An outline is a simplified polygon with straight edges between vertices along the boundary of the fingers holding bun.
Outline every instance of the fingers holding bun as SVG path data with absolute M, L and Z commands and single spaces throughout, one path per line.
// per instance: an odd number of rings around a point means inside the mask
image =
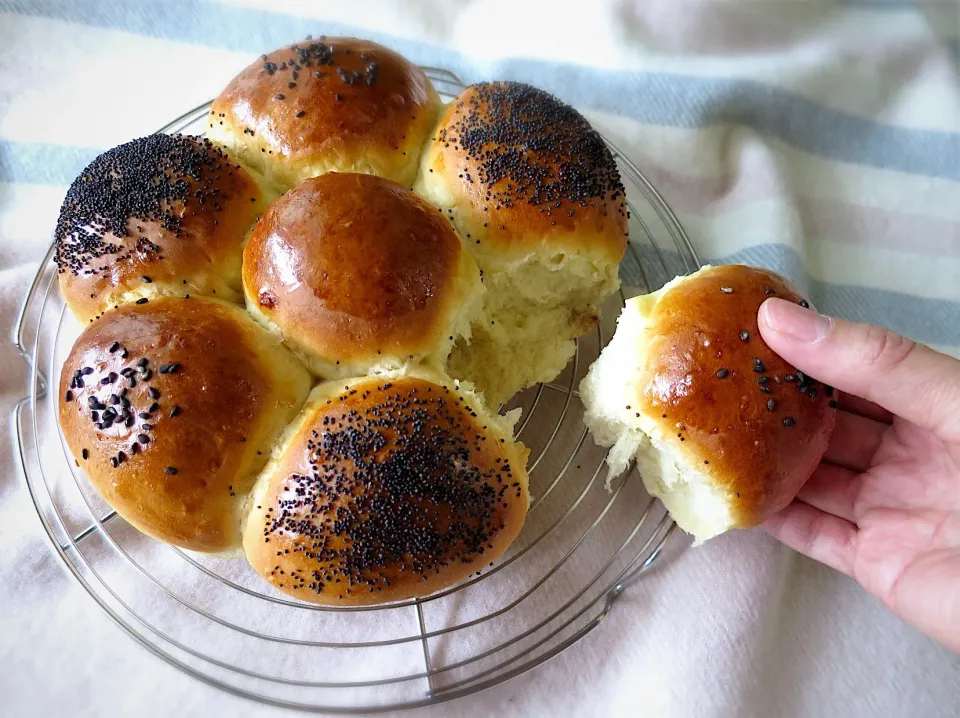
M 730 529 L 757 526 L 791 501 L 820 462 L 836 420 L 836 391 L 790 366 L 765 344 L 757 328 L 758 307 L 772 295 L 804 306 L 807 302 L 783 277 L 766 270 L 736 265 L 704 268 L 689 277 L 679 277 L 656 292 L 628 300 L 614 336 L 579 387 L 586 408 L 585 421 L 599 444 L 613 447 L 608 458 L 613 474 L 621 473 L 633 458 L 650 493 L 660 498 L 680 527 L 702 541 Z
M 277 438 L 304 401 L 311 385 L 308 373 L 294 357 L 240 308 L 216 299 L 163 297 L 113 310 L 88 327 L 78 339 L 63 366 L 60 382 L 59 418 L 63 434 L 78 466 L 86 473 L 94 487 L 119 514 L 143 532 L 177 546 L 203 552 L 221 552 L 240 546 L 241 507 Z
M 529 500 L 525 446 L 512 441 L 511 422 L 486 410 L 475 395 L 437 374 L 418 372 L 327 383 L 317 387 L 284 443 L 263 474 L 252 497 L 252 511 L 244 533 L 244 546 L 250 564 L 279 591 L 309 602 L 336 605 L 367 605 L 427 595 L 457 582 L 490 564 L 506 550 L 522 528 Z
M 55 231 L 55 255 L 61 292 L 75 317 L 89 323 L 109 308 L 145 297 L 167 294 L 206 294 L 239 301 L 242 247 L 244 238 L 273 195 L 209 140 L 179 135 L 157 134 L 127 142 L 98 156 L 71 185 L 64 200 Z
M 469 332 L 470 318 L 482 290 L 479 270 L 446 219 L 413 192 L 389 180 L 370 175 L 330 173 L 305 181 L 275 202 L 254 229 L 244 253 L 244 286 L 248 308 L 261 322 L 277 331 L 305 358 L 314 372 L 323 377 L 348 376 L 395 369 L 409 362 L 424 361 L 439 366 L 444 361 L 455 338 Z
M 355 38 L 327 37 L 316 40 L 309 39 L 262 56 L 232 80 L 211 106 L 208 121 L 208 135 L 230 148 L 242 162 L 259 171 L 282 192 L 304 179 L 330 171 L 369 173 L 391 178 L 409 187 L 414 179 L 421 148 L 435 122 L 441 100 L 424 72 L 400 55 L 376 43 Z

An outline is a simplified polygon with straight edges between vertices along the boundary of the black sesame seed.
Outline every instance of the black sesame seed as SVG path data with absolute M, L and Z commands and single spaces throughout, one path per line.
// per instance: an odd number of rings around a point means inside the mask
M 178 416 L 181 412 L 182 411 L 180 406 L 179 405 L 175 405 L 171 410 L 169 416 L 172 418 Z
M 145 297 L 136 300 L 135 304 L 140 305 L 142 305 L 148 303 L 149 299 Z
M 796 426 L 796 420 L 792 417 L 789 416 L 784 418 L 782 422 L 784 427 L 790 428 Z
M 114 342 L 113 342 L 109 348 L 109 352 L 112 353 L 116 352 L 120 347 L 120 343 L 116 341 Z
M 65 401 L 68 402 L 72 402 L 74 398 L 73 392 L 69 390 L 67 390 L 65 394 Z
M 716 376 L 721 379 L 722 379 L 726 378 L 729 374 L 729 370 L 724 368 L 722 368 L 716 372 Z
M 296 112 L 295 115 L 296 118 L 301 118 L 305 115 L 305 111 L 301 111 L 303 110 Z
M 276 100 L 283 100 L 285 99 L 285 95 L 281 93 L 278 93 L 274 96 Z
M 83 448 L 81 452 L 81 455 L 82 459 L 87 460 L 89 457 L 89 453 L 88 449 L 84 448 Z
M 168 475 L 175 475 L 178 473 L 178 469 L 172 466 L 168 466 L 164 468 L 164 473 Z
M 771 394 L 772 392 L 771 388 L 769 386 L 765 385 L 761 385 L 758 387 L 761 392 L 767 394 Z
M 147 358 L 143 357 L 137 361 L 137 366 L 140 367 L 145 367 L 149 364 L 149 360 Z
M 762 376 L 757 379 L 758 384 L 763 385 L 768 383 L 770 378 L 766 376 Z
M 799 303 L 800 306 L 804 308 L 809 308 L 809 304 L 806 299 L 801 299 Z
M 746 330 L 744 330 L 740 332 L 739 336 L 740 340 L 745 342 L 749 340 L 750 338 L 750 333 Z
M 148 395 L 153 399 L 159 399 L 161 395 L 160 391 L 154 387 L 148 387 Z
M 141 275 L 141 280 L 146 283 L 152 283 L 152 279 L 149 276 L 145 275 Z
M 765 367 L 759 358 L 754 357 L 754 364 L 752 370 L 757 373 L 763 373 L 766 371 Z
M 796 381 L 796 376 L 792 374 L 787 374 L 783 377 L 784 381 L 791 383 Z
M 110 460 L 110 464 L 112 468 L 116 468 L 119 464 L 118 459 L 115 457 L 111 457 Z
M 772 398 L 769 398 L 766 405 L 768 410 L 769 411 L 774 411 L 776 407 L 776 400 Z
M 145 445 L 149 443 L 150 439 L 148 435 L 142 433 L 137 436 L 137 441 L 141 444 Z

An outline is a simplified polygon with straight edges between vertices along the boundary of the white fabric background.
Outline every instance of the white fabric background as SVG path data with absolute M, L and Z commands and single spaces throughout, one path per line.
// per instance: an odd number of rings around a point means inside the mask
M 672 204 L 705 261 L 751 261 L 788 273 L 822 309 L 847 317 L 878 322 L 956 354 L 960 345 L 960 94 L 957 4 L 884 2 L 594 2 L 564 10 L 554 2 L 295 2 L 156 3 L 76 1 L 0 3 L 0 326 L 8 337 L 20 302 L 46 248 L 65 187 L 95 152 L 152 130 L 214 94 L 259 52 L 313 34 L 351 28 L 392 45 L 418 62 L 451 67 L 467 81 L 505 77 L 537 83 L 579 107 L 645 171 Z M 907 627 L 849 580 L 795 555 L 755 530 L 724 537 L 671 558 L 622 597 L 606 621 L 582 642 L 542 667 L 482 694 L 418 712 L 423 715 L 614 716 L 960 716 L 960 659 Z M 290 715 L 209 689 L 163 663 L 122 634 L 67 574 L 46 543 L 12 453 L 0 449 L 0 684 L 3 716 Z M 10 411 L 27 387 L 25 367 L 9 342 L 0 346 L 0 422 L 11 439 Z

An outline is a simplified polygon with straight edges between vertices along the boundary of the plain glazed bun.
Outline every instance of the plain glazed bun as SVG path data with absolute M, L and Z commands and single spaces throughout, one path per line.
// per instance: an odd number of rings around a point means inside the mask
M 306 369 L 240 308 L 215 299 L 162 297 L 112 310 L 88 327 L 76 342 L 63 367 L 60 382 L 59 417 L 63 435 L 77 463 L 100 494 L 123 518 L 148 535 L 183 548 L 204 552 L 222 552 L 239 547 L 242 504 L 281 433 L 305 400 L 311 385 Z
M 330 171 L 369 173 L 391 178 L 409 187 L 414 179 L 421 148 L 436 120 L 440 105 L 439 97 L 424 72 L 398 54 L 374 42 L 352 38 L 332 37 L 286 46 L 260 58 L 235 77 L 214 102 L 208 117 L 208 136 L 228 146 L 238 159 L 261 173 L 282 192 L 303 180 Z
M 90 322 L 109 308 L 141 298 L 167 294 L 204 294 L 239 301 L 242 246 L 244 238 L 274 195 L 263 191 L 257 181 L 208 140 L 180 135 L 157 134 L 128 142 L 99 155 L 72 184 L 65 197 L 55 231 L 55 260 L 58 266 L 60 291 L 73 314 L 83 322 Z
M 598 444 L 613 447 L 608 457 L 612 476 L 623 472 L 634 457 L 649 493 L 660 498 L 679 526 L 701 542 L 730 529 L 757 526 L 791 501 L 822 459 L 836 419 L 835 391 L 794 369 L 765 345 L 758 331 L 757 316 L 760 305 L 770 295 L 806 305 L 806 301 L 777 273 L 736 265 L 707 267 L 690 276 L 677 278 L 655 293 L 629 299 L 618 322 L 617 332 L 580 385 L 586 422 Z
M 477 396 L 437 374 L 422 372 L 332 382 L 318 386 L 257 485 L 244 535 L 244 549 L 253 568 L 280 591 L 307 602 L 336 605 L 366 605 L 423 596 L 451 585 L 484 568 L 501 555 L 520 532 L 528 509 L 527 449 L 512 440 L 512 421 L 485 410 Z
M 286 342 L 305 358 L 312 370 L 321 377 L 356 376 L 373 371 L 389 371 L 411 362 L 426 362 L 441 367 L 456 337 L 467 334 L 482 291 L 479 269 L 445 218 L 413 192 L 389 180 L 370 175 L 330 173 L 306 180 L 274 203 L 254 229 L 244 253 L 243 282 L 249 311 L 263 324 L 282 333 Z
M 565 366 L 574 352 L 574 339 L 596 326 L 598 305 L 619 287 L 618 266 L 627 246 L 627 216 L 624 190 L 615 161 L 601 137 L 578 112 L 551 95 L 528 85 L 510 82 L 472 84 L 448 107 L 425 151 L 415 189 L 450 217 L 484 274 L 487 288 L 485 314 L 475 325 L 472 338 L 458 342 L 450 359 L 450 372 L 475 383 L 494 404 L 528 385 L 553 379 Z

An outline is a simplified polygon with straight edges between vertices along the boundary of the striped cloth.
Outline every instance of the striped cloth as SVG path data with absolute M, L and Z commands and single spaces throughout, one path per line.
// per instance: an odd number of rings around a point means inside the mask
M 603 0 L 566 7 L 560 2 L 509 0 L 313 3 L 290 0 L 228 0 L 208 3 L 90 0 L 0 0 L 0 322 L 8 333 L 23 295 L 46 250 L 66 186 L 99 151 L 155 129 L 211 97 L 257 54 L 313 33 L 360 35 L 386 43 L 420 64 L 449 68 L 464 80 L 515 79 L 538 85 L 577 107 L 643 171 L 670 203 L 705 262 L 761 264 L 786 274 L 824 311 L 844 318 L 878 323 L 960 357 L 960 16 L 956 2 L 754 0 L 745 2 Z M 579 645 L 536 671 L 490 692 L 424 714 L 603 715 L 752 715 L 960 716 L 960 661 L 893 618 L 849 581 L 785 551 L 759 532 L 742 532 L 685 553 L 629 592 L 604 624 Z M 6 630 L 0 644 L 0 680 L 10 715 L 270 714 L 269 710 L 220 694 L 170 669 L 125 638 L 67 577 L 47 548 L 11 457 L 0 452 L 0 569 Z M 26 373 L 12 346 L 0 345 L 0 424 L 25 389 Z

